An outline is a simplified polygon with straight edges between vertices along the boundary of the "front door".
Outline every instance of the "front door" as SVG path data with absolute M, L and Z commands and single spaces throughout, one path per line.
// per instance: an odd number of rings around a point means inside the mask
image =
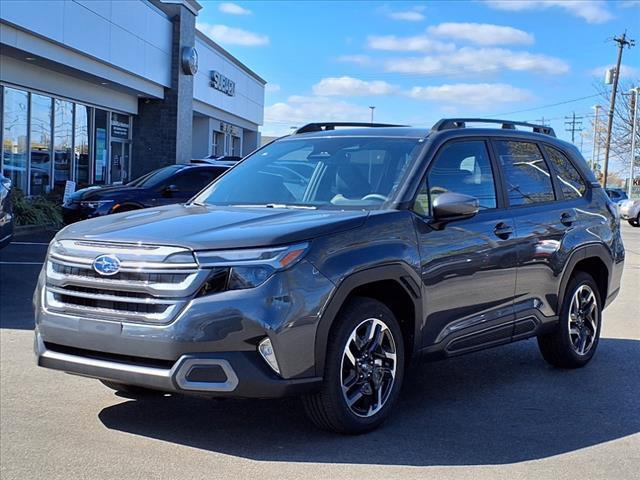
M 455 354 L 510 341 L 513 327 L 513 302 L 516 279 L 517 254 L 512 243 L 514 233 L 512 215 L 503 208 L 496 192 L 497 183 L 486 140 L 479 139 L 453 140 L 443 146 L 430 166 L 427 176 L 416 201 L 416 220 L 420 252 L 425 317 L 423 329 L 423 347 L 438 350 L 445 345 L 448 353 Z M 463 193 L 478 198 L 481 210 L 472 218 L 451 221 L 443 225 L 433 221 L 431 207 L 435 198 L 445 192 Z
M 126 183 L 129 181 L 128 175 L 129 167 L 129 143 L 122 141 L 116 140 L 111 142 L 110 171 L 110 182 L 115 183 L 119 182 Z

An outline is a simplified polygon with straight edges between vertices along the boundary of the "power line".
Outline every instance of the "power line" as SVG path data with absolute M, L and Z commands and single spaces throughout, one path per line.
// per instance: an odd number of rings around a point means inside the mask
M 573 99 L 564 101 L 532 108 L 515 111 L 508 112 L 497 114 L 487 115 L 487 117 L 496 117 L 516 114 L 534 111 L 546 108 L 549 108 L 557 106 L 575 102 L 592 98 L 599 96 L 601 94 L 595 94 L 591 95 Z
M 572 143 L 575 143 L 575 132 L 582 132 L 582 121 L 583 117 L 577 117 L 574 111 L 572 115 L 565 117 L 565 124 L 566 128 L 564 129 L 568 132 L 571 132 L 571 139 Z

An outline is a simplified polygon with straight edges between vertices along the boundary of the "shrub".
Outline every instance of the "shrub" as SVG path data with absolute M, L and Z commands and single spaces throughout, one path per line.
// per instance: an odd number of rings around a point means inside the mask
M 12 189 L 12 198 L 13 210 L 17 225 L 53 225 L 58 226 L 62 224 L 62 214 L 61 207 L 56 198 L 41 196 L 26 197 L 20 189 Z

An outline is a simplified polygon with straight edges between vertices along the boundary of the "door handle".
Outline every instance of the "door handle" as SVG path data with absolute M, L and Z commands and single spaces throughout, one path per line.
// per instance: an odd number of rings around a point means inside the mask
M 513 228 L 509 225 L 503 222 L 499 222 L 495 227 L 494 230 L 494 234 L 498 237 L 502 239 L 506 239 L 512 235 L 513 233 Z
M 569 226 L 577 221 L 577 217 L 575 213 L 569 212 L 565 212 L 561 214 L 561 223 L 565 225 Z

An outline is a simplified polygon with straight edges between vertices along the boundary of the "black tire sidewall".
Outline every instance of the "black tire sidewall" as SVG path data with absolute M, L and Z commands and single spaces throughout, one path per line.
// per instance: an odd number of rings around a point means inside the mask
M 404 374 L 405 359 L 403 338 L 401 329 L 393 313 L 383 303 L 370 299 L 359 298 L 353 300 L 341 314 L 338 320 L 340 322 L 330 339 L 325 370 L 325 389 L 327 394 L 336 408 L 341 423 L 349 433 L 361 433 L 373 429 L 385 420 L 397 401 L 402 385 Z M 353 331 L 360 323 L 369 318 L 375 318 L 384 322 L 392 333 L 396 348 L 396 376 L 391 393 L 382 409 L 371 417 L 359 417 L 350 410 L 343 398 L 341 386 L 341 368 L 342 356 L 348 339 Z

